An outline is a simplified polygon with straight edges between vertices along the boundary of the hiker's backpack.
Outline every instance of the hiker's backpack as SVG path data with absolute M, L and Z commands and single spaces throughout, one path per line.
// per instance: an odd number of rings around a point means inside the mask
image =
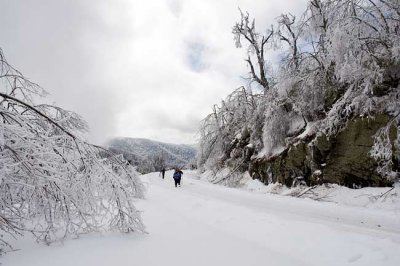
M 175 179 L 181 178 L 181 173 L 179 171 L 175 171 L 177 172 L 174 172 L 173 177 Z

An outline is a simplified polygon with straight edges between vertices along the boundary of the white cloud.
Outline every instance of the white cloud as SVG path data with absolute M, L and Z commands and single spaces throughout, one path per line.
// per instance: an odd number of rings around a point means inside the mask
M 245 75 L 247 70 L 243 61 L 245 50 L 235 49 L 231 32 L 233 24 L 239 17 L 238 7 L 249 12 L 256 19 L 260 29 L 266 29 L 281 12 L 298 12 L 304 10 L 306 0 L 235 0 L 203 0 L 130 1 L 126 0 L 104 1 L 95 0 L 78 2 L 64 0 L 12 1 L 0 0 L 0 32 L 4 32 L 0 44 L 11 63 L 32 79 L 41 84 L 53 94 L 53 99 L 60 105 L 78 112 L 88 121 L 91 128 L 90 140 L 99 143 L 112 136 L 146 137 L 162 141 L 181 143 L 193 143 L 198 123 L 211 109 L 212 105 L 218 103 L 230 92 L 242 84 L 241 75 Z

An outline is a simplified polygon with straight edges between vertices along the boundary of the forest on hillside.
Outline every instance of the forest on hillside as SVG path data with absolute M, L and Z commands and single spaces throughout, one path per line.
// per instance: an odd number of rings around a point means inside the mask
M 180 144 L 173 144 L 160 142 L 147 139 L 133 138 L 126 138 L 120 137 L 118 138 L 114 138 L 109 141 L 107 145 L 109 150 L 116 154 L 122 154 L 124 158 L 142 174 L 153 172 L 158 172 L 162 169 L 171 169 L 175 168 L 190 169 L 196 167 L 196 150 L 195 146 Z
M 240 10 L 240 18 L 232 30 L 236 46 L 244 49 L 249 72 L 248 77 L 249 85 L 235 90 L 221 103 L 214 106 L 212 111 L 202 122 L 200 130 L 200 148 L 198 156 L 198 166 L 202 172 L 208 171 L 212 173 L 211 182 L 236 186 L 245 172 L 267 184 L 278 182 L 291 186 L 299 184 L 313 185 L 329 182 L 356 188 L 364 186 L 389 186 L 399 178 L 400 166 L 400 87 L 400 6 L 398 0 L 310 0 L 302 15 L 297 17 L 291 14 L 282 14 L 276 19 L 276 23 L 267 29 L 257 28 L 256 19 L 246 12 Z M 273 65 L 268 57 L 268 50 L 281 51 L 281 60 L 278 65 Z

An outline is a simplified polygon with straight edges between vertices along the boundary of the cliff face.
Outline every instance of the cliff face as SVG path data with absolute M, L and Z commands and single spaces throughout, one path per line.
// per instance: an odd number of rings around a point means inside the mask
M 326 135 L 314 136 L 309 136 L 293 144 L 291 144 L 281 153 L 272 157 L 252 160 L 249 166 L 249 171 L 252 177 L 260 180 L 265 183 L 278 182 L 291 186 L 299 182 L 304 182 L 309 185 L 325 183 L 335 183 L 349 187 L 380 186 L 386 186 L 391 185 L 391 181 L 379 174 L 376 170 L 379 165 L 377 161 L 370 156 L 370 152 L 374 144 L 374 136 L 380 128 L 386 125 L 391 118 L 387 115 L 383 114 L 379 114 L 374 117 L 364 118 L 356 118 L 348 122 L 347 126 L 341 131 L 337 135 L 328 137 Z M 389 133 L 391 145 L 393 152 L 393 171 L 398 168 L 399 151 L 395 147 L 394 142 L 398 133 L 396 127 L 392 126 Z

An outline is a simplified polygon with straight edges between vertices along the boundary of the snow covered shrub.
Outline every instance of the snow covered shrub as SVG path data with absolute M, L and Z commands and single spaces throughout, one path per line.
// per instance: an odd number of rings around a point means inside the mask
M 385 177 L 389 180 L 394 181 L 398 177 L 398 173 L 392 170 L 398 170 L 399 166 L 395 166 L 394 163 L 399 163 L 399 142 L 400 136 L 399 132 L 400 128 L 399 123 L 400 117 L 397 116 L 389 121 L 386 126 L 378 130 L 374 137 L 374 144 L 370 152 L 370 156 L 375 159 L 378 164 L 377 172 Z M 398 154 L 394 154 L 395 151 Z
M 384 175 L 389 174 L 388 178 L 391 178 L 390 174 L 392 169 L 392 157 L 393 155 L 392 150 L 393 148 L 390 139 L 389 132 L 390 128 L 386 127 L 380 129 L 375 136 L 374 145 L 371 150 L 370 154 L 378 163 L 378 167 L 377 172 Z
M 144 189 L 135 170 L 125 161 L 102 148 L 89 144 L 77 136 L 88 128 L 79 115 L 55 106 L 44 104 L 34 104 L 35 100 L 47 93 L 42 88 L 26 79 L 23 75 L 7 63 L 0 49 L 0 217 L 0 234 L 21 235 L 26 232 L 34 234 L 38 240 L 48 243 L 74 235 L 90 232 L 117 229 L 124 232 L 145 230 L 139 214 L 133 204 L 133 197 L 143 198 Z M 2 236 L 0 242 L 6 243 Z

